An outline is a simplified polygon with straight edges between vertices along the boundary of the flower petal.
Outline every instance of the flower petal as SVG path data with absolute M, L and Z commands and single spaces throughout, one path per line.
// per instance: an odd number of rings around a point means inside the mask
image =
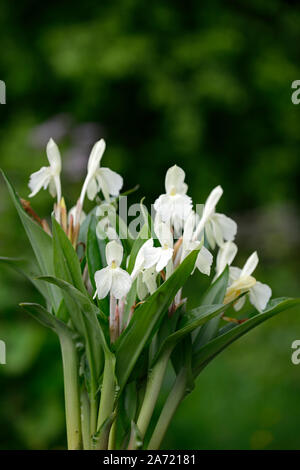
M 236 235 L 237 231 L 237 226 L 236 222 L 232 219 L 224 215 L 224 214 L 223 214 L 218 213 L 214 214 L 213 219 L 218 222 L 217 223 L 221 230 L 222 236 L 223 239 L 227 241 L 233 241 Z
M 120 299 L 126 296 L 130 289 L 132 284 L 132 280 L 129 274 L 124 270 L 120 268 L 115 268 L 117 269 L 112 269 L 112 281 L 111 292 L 113 296 L 117 299 Z
M 260 282 L 256 282 L 256 283 L 250 290 L 249 295 L 250 301 L 258 311 L 262 312 L 265 308 L 270 298 L 271 298 L 272 292 L 271 288 L 267 285 Z
M 57 145 L 53 139 L 52 138 L 48 141 L 47 145 L 46 150 L 48 160 L 50 164 L 53 176 L 59 174 L 61 170 L 61 158 L 59 149 Z
M 216 268 L 217 276 L 219 276 L 224 270 L 227 265 L 231 265 L 231 264 L 237 253 L 238 249 L 235 243 L 228 241 L 223 244 L 220 248 L 217 257 L 216 264 Z
M 212 190 L 206 201 L 203 212 L 202 219 L 206 220 L 214 213 L 215 209 L 216 206 L 223 193 L 223 189 L 220 185 L 218 186 Z
M 245 264 L 242 270 L 241 277 L 243 277 L 250 276 L 253 272 L 255 269 L 257 265 L 259 260 L 258 257 L 256 250 L 248 259 Z
M 200 251 L 197 257 L 196 264 L 196 266 L 202 274 L 210 275 L 211 266 L 213 261 L 213 255 L 203 246 Z
M 156 271 L 159 272 L 166 267 L 168 263 L 172 258 L 173 254 L 173 249 L 171 248 L 167 248 L 169 249 L 160 249 L 160 256 L 156 266 Z
M 112 270 L 109 266 L 100 270 L 96 271 L 94 277 L 96 285 L 96 291 L 95 296 L 97 295 L 99 299 L 105 298 L 111 288 L 112 282 Z
M 92 178 L 98 168 L 106 146 L 104 139 L 101 139 L 95 143 L 92 149 L 89 157 L 88 164 L 87 169 L 88 167 L 88 172 Z
M 123 185 L 123 180 L 122 176 L 106 167 L 102 167 L 97 171 L 97 175 L 98 183 L 102 190 L 103 187 L 105 189 L 108 194 L 114 196 L 118 196 Z M 104 195 L 104 190 L 103 193 Z
M 29 185 L 28 185 L 31 191 L 31 192 L 28 197 L 32 197 L 34 196 L 39 192 L 42 187 L 46 189 L 51 179 L 51 172 L 49 167 L 42 167 L 40 170 L 32 174 L 31 174 L 30 178 Z
M 113 240 L 106 245 L 106 258 L 108 266 L 110 266 L 114 261 L 118 267 L 119 267 L 122 261 L 123 255 L 123 246 L 118 242 L 114 240 Z
M 97 183 L 95 177 L 92 177 L 89 182 L 87 186 L 87 195 L 90 201 L 94 200 L 98 192 L 98 188 Z
M 175 165 L 168 169 L 168 170 L 166 174 L 165 183 L 166 193 L 169 194 L 173 192 L 175 194 L 185 194 L 187 190 L 187 186 L 184 182 L 185 177 L 185 173 L 183 169 L 182 169 L 176 165 Z

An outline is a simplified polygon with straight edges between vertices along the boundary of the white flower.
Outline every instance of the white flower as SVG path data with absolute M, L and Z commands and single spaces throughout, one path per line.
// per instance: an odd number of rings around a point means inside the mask
M 50 139 L 47 145 L 46 150 L 48 160 L 51 166 L 47 167 L 43 167 L 38 171 L 34 173 L 30 176 L 29 187 L 31 191 L 29 197 L 35 196 L 42 188 L 45 189 L 49 186 L 49 191 L 52 197 L 57 196 L 57 202 L 59 203 L 61 199 L 61 185 L 60 181 L 61 163 L 61 158 L 59 150 L 56 144 L 53 139 Z
M 140 272 L 137 278 L 137 293 L 140 300 L 144 300 L 144 299 L 148 294 L 149 293 L 150 295 L 154 293 L 157 288 L 156 277 L 157 279 L 157 273 L 155 267 L 153 267 L 144 270 Z
M 200 248 L 202 242 L 194 239 L 194 232 L 195 224 L 197 219 L 197 215 L 195 212 L 191 212 L 185 223 L 183 235 L 182 248 L 181 261 L 192 251 L 196 249 L 200 249 L 199 253 L 196 260 L 195 266 L 202 274 L 210 275 L 211 266 L 213 261 L 213 256 L 207 248 L 203 246 Z
M 184 181 L 185 177 L 185 173 L 181 168 L 175 165 L 169 169 L 166 174 L 165 183 L 166 194 L 161 195 L 154 203 L 154 208 L 160 216 L 163 222 L 169 222 L 173 225 L 176 232 L 181 230 L 184 222 L 188 216 L 192 208 L 192 201 L 190 197 L 186 195 L 187 190 L 187 186 Z
M 153 238 L 149 239 L 142 245 L 137 254 L 134 267 L 131 276 L 134 281 L 138 275 L 138 274 L 142 272 L 145 268 L 145 252 L 150 249 L 153 249 Z
M 209 250 L 206 247 L 202 246 L 197 257 L 195 265 L 200 272 L 204 274 L 209 276 L 210 275 L 211 267 L 213 260 L 213 256 Z
M 106 258 L 108 266 L 96 272 L 95 275 L 96 291 L 94 297 L 98 296 L 99 299 L 105 298 L 110 290 L 112 295 L 115 299 L 120 299 L 126 296 L 130 289 L 132 284 L 132 280 L 129 274 L 124 270 L 120 268 L 123 256 L 123 248 L 121 244 L 115 241 L 111 241 L 106 246 Z
M 123 178 L 117 173 L 108 168 L 100 167 L 100 162 L 104 153 L 106 145 L 104 140 L 100 139 L 93 147 L 89 158 L 87 170 L 88 169 L 86 178 L 81 192 L 80 199 L 82 207 L 86 193 L 90 200 L 94 199 L 99 191 L 102 190 L 104 197 L 108 202 L 110 199 L 110 195 L 114 196 L 118 196 L 123 184 Z
M 227 265 L 229 265 L 230 266 L 237 253 L 238 249 L 235 243 L 230 241 L 223 243 L 218 252 L 218 254 L 216 260 L 216 274 L 215 278 L 219 277 L 219 276 L 224 270 Z
M 172 259 L 173 253 L 173 236 L 169 226 L 165 223 L 161 222 L 155 226 L 155 232 L 160 243 L 162 247 L 153 247 L 153 239 L 152 242 L 152 247 L 150 244 L 144 248 L 144 253 L 145 261 L 144 266 L 146 269 L 151 267 L 156 266 L 156 271 L 159 272 L 165 268 Z
M 267 285 L 259 282 L 251 275 L 255 269 L 258 263 L 258 257 L 255 251 L 247 260 L 242 270 L 235 267 L 231 267 L 229 272 L 230 274 L 230 286 L 228 287 L 224 301 L 225 304 L 230 302 L 243 293 L 249 291 L 249 299 L 252 304 L 258 311 L 262 312 L 265 308 L 272 294 L 271 288 Z M 239 311 L 244 306 L 245 298 L 244 296 L 235 303 L 234 308 Z
M 213 250 L 216 244 L 220 246 L 226 241 L 230 241 L 234 240 L 237 230 L 237 223 L 223 214 L 217 213 L 215 211 L 216 206 L 223 193 L 221 186 L 217 186 L 210 194 L 205 204 L 201 219 L 196 229 L 194 237 L 196 240 L 204 230 L 209 244 Z

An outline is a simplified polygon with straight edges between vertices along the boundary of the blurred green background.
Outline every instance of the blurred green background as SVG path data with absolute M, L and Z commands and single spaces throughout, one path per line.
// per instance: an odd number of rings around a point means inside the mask
M 68 2 L 8 1 L 0 2 L 0 36 L 1 44 L 0 77 L 7 85 L 7 104 L 0 107 L 0 164 L 23 197 L 28 196 L 28 176 L 46 163 L 45 144 L 51 136 L 58 142 L 63 154 L 63 183 L 66 202 L 73 205 L 79 192 L 91 144 L 102 136 L 108 141 L 104 164 L 124 175 L 126 190 L 140 183 L 140 189 L 130 200 L 145 198 L 148 205 L 163 191 L 165 170 L 175 163 L 185 168 L 190 195 L 201 204 L 215 185 L 222 184 L 225 193 L 218 207 L 240 223 L 237 241 L 240 247 L 237 263 L 242 264 L 253 250 L 257 248 L 261 262 L 257 276 L 272 286 L 274 297 L 299 295 L 299 238 L 300 107 L 291 103 L 291 83 L 300 77 L 300 3 L 282 0 L 204 1 L 155 0 L 146 3 L 135 0 Z M 234 344 L 205 369 L 198 380 L 196 389 L 180 407 L 164 443 L 165 448 L 231 449 L 300 449 L 300 368 L 291 363 L 291 342 L 300 338 L 300 310 L 293 309 L 271 320 Z M 61 448 L 65 446 L 62 373 L 59 346 L 55 336 L 34 322 L 17 306 L 19 302 L 39 300 L 38 296 L 24 279 L 1 265 L 0 278 L 0 338 L 7 342 L 7 365 L 0 365 L 0 449 Z M 0 188 L 0 255 L 19 256 L 28 252 L 28 244 L 2 181 Z M 32 202 L 41 217 L 50 213 L 52 200 L 43 190 Z M 196 275 L 188 291 L 193 304 L 200 295 Z

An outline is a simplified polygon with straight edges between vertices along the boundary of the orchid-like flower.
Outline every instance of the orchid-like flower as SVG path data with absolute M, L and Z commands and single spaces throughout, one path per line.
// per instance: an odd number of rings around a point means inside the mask
M 193 210 L 188 217 L 185 224 L 184 229 L 182 240 L 182 246 L 181 261 L 192 251 L 196 249 L 200 249 L 199 253 L 196 260 L 195 266 L 202 274 L 210 275 L 211 266 L 213 261 L 213 256 L 210 252 L 205 246 L 201 246 L 202 242 L 194 239 L 194 234 L 195 224 L 197 220 L 197 215 Z
M 243 293 L 249 291 L 249 299 L 252 304 L 258 311 L 262 312 L 265 308 L 271 296 L 272 292 L 270 287 L 257 281 L 252 275 L 258 263 L 258 254 L 255 252 L 248 258 L 242 270 L 236 267 L 230 267 L 230 284 L 227 290 L 224 302 L 226 304 L 232 301 L 238 297 Z M 243 307 L 245 300 L 245 296 L 237 301 L 234 306 L 235 310 L 239 310 Z
M 29 197 L 35 196 L 42 188 L 46 190 L 49 186 L 49 191 L 52 197 L 57 196 L 57 203 L 59 204 L 61 197 L 61 184 L 60 180 L 61 164 L 61 158 L 59 150 L 57 145 L 52 138 L 48 142 L 46 149 L 46 153 L 50 166 L 42 168 L 30 176 L 29 187 L 31 191 Z
M 160 247 L 154 247 L 152 242 L 152 246 L 148 246 L 144 248 L 145 266 L 146 269 L 151 267 L 156 266 L 156 271 L 159 272 L 163 270 L 168 264 L 172 259 L 174 250 L 173 247 L 173 236 L 169 226 L 165 223 L 161 222 L 156 225 L 155 231 L 158 239 L 161 245 Z
M 95 275 L 96 291 L 94 297 L 98 296 L 99 299 L 105 298 L 110 291 L 112 295 L 115 299 L 120 299 L 126 296 L 130 289 L 132 284 L 132 279 L 128 273 L 120 267 L 123 256 L 123 248 L 121 244 L 115 241 L 111 241 L 106 246 L 106 258 L 108 266 L 100 270 L 96 271 Z
M 114 196 L 118 196 L 123 185 L 123 178 L 117 173 L 105 167 L 100 167 L 100 162 L 104 153 L 106 146 L 104 139 L 100 139 L 93 147 L 89 158 L 87 170 L 88 170 L 86 178 L 81 192 L 80 199 L 81 206 L 83 206 L 84 199 L 86 194 L 90 200 L 93 200 L 101 189 L 106 201 L 110 202 L 110 195 Z
M 210 194 L 204 206 L 203 213 L 195 232 L 194 239 L 198 239 L 204 230 L 211 249 L 215 249 L 216 244 L 221 247 L 225 241 L 230 241 L 234 240 L 237 230 L 237 223 L 228 217 L 215 211 L 216 206 L 223 193 L 221 186 L 217 186 Z
M 154 203 L 154 207 L 164 223 L 172 223 L 176 233 L 182 229 L 184 222 L 188 216 L 192 208 L 192 202 L 190 197 L 186 195 L 187 189 L 188 187 L 184 181 L 185 177 L 185 173 L 181 168 L 175 165 L 169 169 L 166 174 L 165 183 L 166 194 L 161 195 Z
M 220 276 L 220 275 L 224 270 L 227 265 L 230 266 L 234 259 L 237 253 L 238 249 L 235 243 L 230 241 L 228 241 L 223 244 L 220 248 L 216 259 L 216 274 L 215 279 Z
M 149 294 L 153 294 L 157 288 L 157 281 L 156 283 L 157 273 L 155 267 L 151 267 L 140 272 L 137 278 L 137 293 L 140 300 L 144 300 L 145 297 Z

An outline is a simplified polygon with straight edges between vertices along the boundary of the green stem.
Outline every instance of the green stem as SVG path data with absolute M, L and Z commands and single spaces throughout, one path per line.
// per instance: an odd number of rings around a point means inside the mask
M 114 450 L 115 448 L 116 440 L 117 422 L 117 417 L 116 417 L 111 427 L 109 435 L 108 448 L 108 450 Z
M 105 363 L 103 377 L 103 381 L 102 385 L 100 403 L 97 426 L 97 430 L 101 429 L 104 424 L 111 416 L 113 411 L 115 399 L 115 376 L 114 372 L 115 366 L 115 357 L 111 353 L 107 353 L 105 359 Z M 100 435 L 98 442 L 95 447 L 99 450 L 107 449 L 110 427 L 106 425 Z
M 91 446 L 90 424 L 90 405 L 89 398 L 88 394 L 86 390 L 82 390 L 81 393 L 81 424 L 82 428 L 83 446 L 84 450 L 89 450 Z
M 167 365 L 171 352 L 172 348 L 168 348 L 157 361 L 154 366 L 152 370 L 150 370 L 148 377 L 145 394 L 142 406 L 139 415 L 137 423 L 137 427 L 143 440 L 151 419 L 157 400 L 162 384 L 164 378 Z
M 65 404 L 68 450 L 77 450 L 82 448 L 81 428 L 80 405 L 78 373 L 78 367 L 76 349 L 72 337 L 62 332 L 59 336 L 61 348 L 63 365 Z
M 158 450 L 165 435 L 165 434 L 177 408 L 184 396 L 186 391 L 187 376 L 187 372 L 185 368 L 182 368 L 177 377 L 174 385 L 169 395 L 163 408 L 155 428 L 148 446 L 148 450 Z

